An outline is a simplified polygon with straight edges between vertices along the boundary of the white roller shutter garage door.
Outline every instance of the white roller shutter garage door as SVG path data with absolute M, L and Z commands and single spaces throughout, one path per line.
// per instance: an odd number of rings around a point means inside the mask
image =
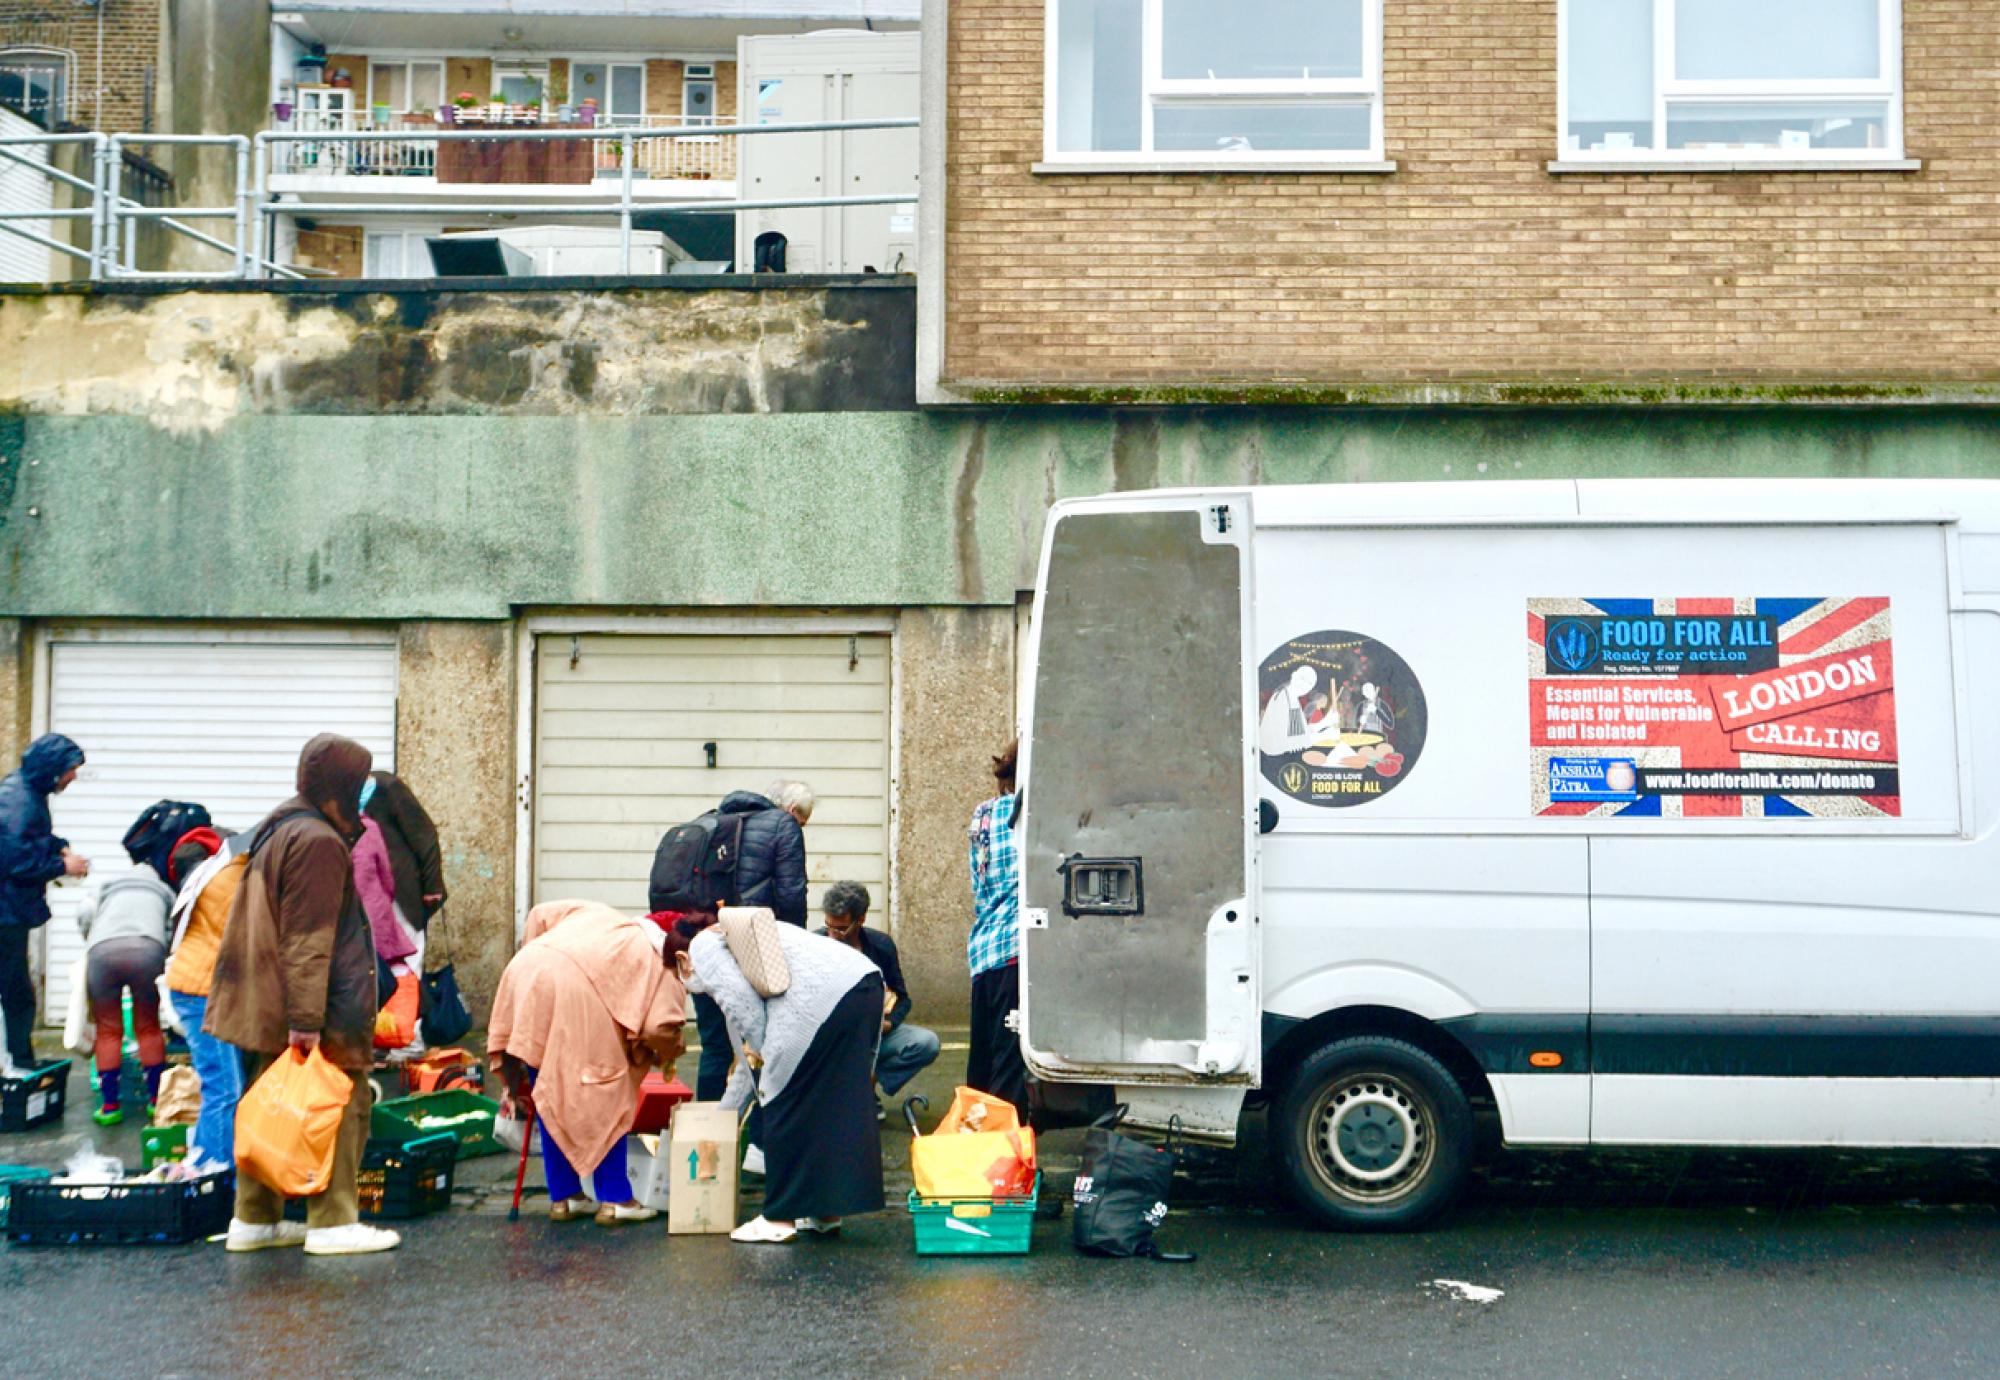
M 533 840 L 533 900 L 597 899 L 634 914 L 644 914 L 652 854 L 664 830 L 710 809 L 733 789 L 764 790 L 775 778 L 803 779 L 818 798 L 805 838 L 813 903 L 832 880 L 856 880 L 869 886 L 873 913 L 886 925 L 889 798 L 890 640 L 886 635 L 661 636 L 612 634 L 543 634 L 536 642 Z M 708 743 L 715 744 L 715 766 L 707 765 Z
M 84 948 L 73 917 L 85 887 L 130 869 L 120 840 L 142 809 L 163 797 L 201 803 L 221 826 L 246 830 L 293 793 L 299 749 L 314 733 L 334 731 L 368 745 L 379 769 L 393 768 L 398 656 L 392 638 L 331 632 L 169 634 L 101 629 L 53 633 L 49 647 L 47 728 L 80 743 L 88 759 L 74 786 L 51 801 L 55 830 L 93 863 L 90 882 L 59 885 L 50 892 L 54 916 L 46 928 L 43 1023 L 60 1025 L 67 1006 L 71 967 Z

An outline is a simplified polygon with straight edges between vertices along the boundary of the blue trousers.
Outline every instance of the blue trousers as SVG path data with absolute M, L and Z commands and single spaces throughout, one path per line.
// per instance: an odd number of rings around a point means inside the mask
M 245 1089 L 243 1061 L 238 1049 L 203 1031 L 208 998 L 175 991 L 171 994 L 174 1009 L 186 1027 L 192 1065 L 201 1082 L 201 1109 L 191 1136 L 190 1158 L 197 1155 L 208 1161 L 234 1166 L 234 1123 L 236 1107 Z

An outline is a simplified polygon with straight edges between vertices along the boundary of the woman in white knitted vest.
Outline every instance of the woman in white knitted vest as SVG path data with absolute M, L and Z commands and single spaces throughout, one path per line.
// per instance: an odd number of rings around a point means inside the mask
M 691 991 L 706 991 L 724 1012 L 736 1060 L 723 1102 L 735 1110 L 757 1097 L 766 1170 L 764 1213 L 731 1234 L 737 1241 L 777 1243 L 794 1240 L 799 1229 L 835 1232 L 843 1215 L 883 1209 L 881 1150 L 872 1069 L 884 1010 L 883 979 L 875 965 L 850 946 L 790 925 L 772 925 L 790 971 L 789 987 L 780 995 L 762 998 L 745 977 L 718 927 L 703 930 L 677 959 Z

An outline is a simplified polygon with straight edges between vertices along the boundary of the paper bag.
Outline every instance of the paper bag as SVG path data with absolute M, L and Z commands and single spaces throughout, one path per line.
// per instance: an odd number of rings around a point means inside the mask
M 669 1197 L 669 1234 L 726 1234 L 737 1226 L 738 1116 L 722 1104 L 694 1102 L 676 1108 L 668 1141 Z

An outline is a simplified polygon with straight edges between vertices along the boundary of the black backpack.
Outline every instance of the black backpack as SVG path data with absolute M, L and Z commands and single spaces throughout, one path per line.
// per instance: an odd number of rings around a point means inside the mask
M 706 911 L 738 902 L 737 875 L 745 816 L 711 811 L 667 831 L 657 847 L 649 881 L 648 901 L 651 912 Z
M 168 862 L 175 845 L 188 831 L 213 824 L 208 810 L 200 804 L 170 800 L 161 800 L 146 808 L 123 836 L 122 845 L 135 860 L 149 864 L 163 880 L 168 876 Z

